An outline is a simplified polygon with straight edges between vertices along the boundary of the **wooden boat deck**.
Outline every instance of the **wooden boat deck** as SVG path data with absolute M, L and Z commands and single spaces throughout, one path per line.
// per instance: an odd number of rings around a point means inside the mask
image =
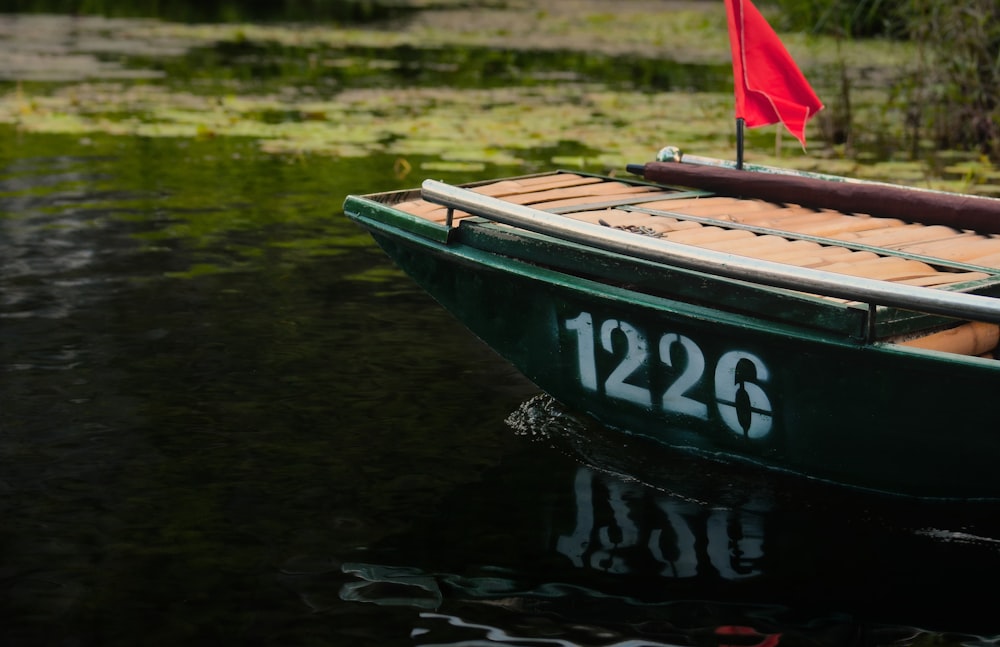
M 705 191 L 676 189 L 563 172 L 483 183 L 469 188 L 478 193 L 572 218 L 676 242 L 766 261 L 903 284 L 955 290 L 1000 280 L 1000 235 L 987 235 L 945 226 L 908 223 L 902 220 L 749 199 L 725 197 Z M 1000 325 L 968 323 L 953 329 L 926 331 L 898 343 L 976 355 L 994 351 L 1000 334 Z M 448 217 L 448 208 L 420 199 L 406 199 L 392 207 L 443 225 Z M 471 215 L 455 210 L 453 224 Z

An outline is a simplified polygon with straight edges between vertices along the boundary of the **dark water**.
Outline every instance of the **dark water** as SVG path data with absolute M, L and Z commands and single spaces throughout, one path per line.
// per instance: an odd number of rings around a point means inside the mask
M 260 154 L 252 143 L 17 135 L 4 130 L 0 174 L 0 643 L 7 645 L 736 645 L 992 645 L 1000 635 L 997 583 L 1000 570 L 999 506 L 915 504 L 702 461 L 658 450 L 571 417 L 465 332 L 389 264 L 367 237 L 338 213 L 345 193 L 393 189 L 392 160 L 284 159 Z

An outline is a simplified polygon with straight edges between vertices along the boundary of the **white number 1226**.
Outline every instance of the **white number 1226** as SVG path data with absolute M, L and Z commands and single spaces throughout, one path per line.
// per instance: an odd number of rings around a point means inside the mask
M 614 354 L 613 341 L 616 332 L 625 339 L 624 354 L 603 381 L 603 391 L 608 397 L 633 403 L 648 408 L 653 407 L 654 399 L 649 388 L 628 382 L 629 378 L 644 369 L 649 370 L 651 353 L 646 337 L 633 325 L 618 319 L 606 319 L 597 329 L 591 313 L 583 312 L 578 316 L 565 321 L 566 330 L 575 333 L 580 385 L 590 391 L 599 392 L 600 382 L 597 365 L 597 345 L 608 354 Z M 715 365 L 714 388 L 715 403 L 721 419 L 732 432 L 754 439 L 765 437 L 770 433 L 773 421 L 771 403 L 764 388 L 769 378 L 769 372 L 762 360 L 755 355 L 742 351 L 730 351 L 723 354 Z M 676 333 L 666 333 L 660 337 L 656 352 L 658 363 L 653 365 L 653 370 L 675 369 L 676 350 L 681 351 L 684 361 L 676 362 L 683 366 L 679 374 L 670 378 L 669 385 L 655 404 L 665 411 L 705 420 L 709 419 L 709 405 L 690 395 L 704 381 L 707 365 L 705 355 L 697 343 L 690 338 Z

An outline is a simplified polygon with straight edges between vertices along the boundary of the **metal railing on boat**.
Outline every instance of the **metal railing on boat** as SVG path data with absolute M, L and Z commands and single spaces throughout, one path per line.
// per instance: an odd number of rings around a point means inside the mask
M 901 284 L 750 258 L 640 235 L 574 219 L 480 194 L 470 190 L 433 180 L 427 180 L 421 185 L 424 200 L 511 226 L 598 249 L 765 286 L 782 288 L 856 301 L 871 306 L 881 305 L 956 318 L 1000 323 L 1000 298 Z

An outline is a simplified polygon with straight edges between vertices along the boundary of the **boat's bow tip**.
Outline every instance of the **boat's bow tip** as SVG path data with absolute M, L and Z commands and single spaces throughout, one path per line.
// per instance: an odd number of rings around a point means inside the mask
M 644 177 L 645 173 L 645 164 L 627 164 L 626 168 L 627 172 L 637 176 Z

